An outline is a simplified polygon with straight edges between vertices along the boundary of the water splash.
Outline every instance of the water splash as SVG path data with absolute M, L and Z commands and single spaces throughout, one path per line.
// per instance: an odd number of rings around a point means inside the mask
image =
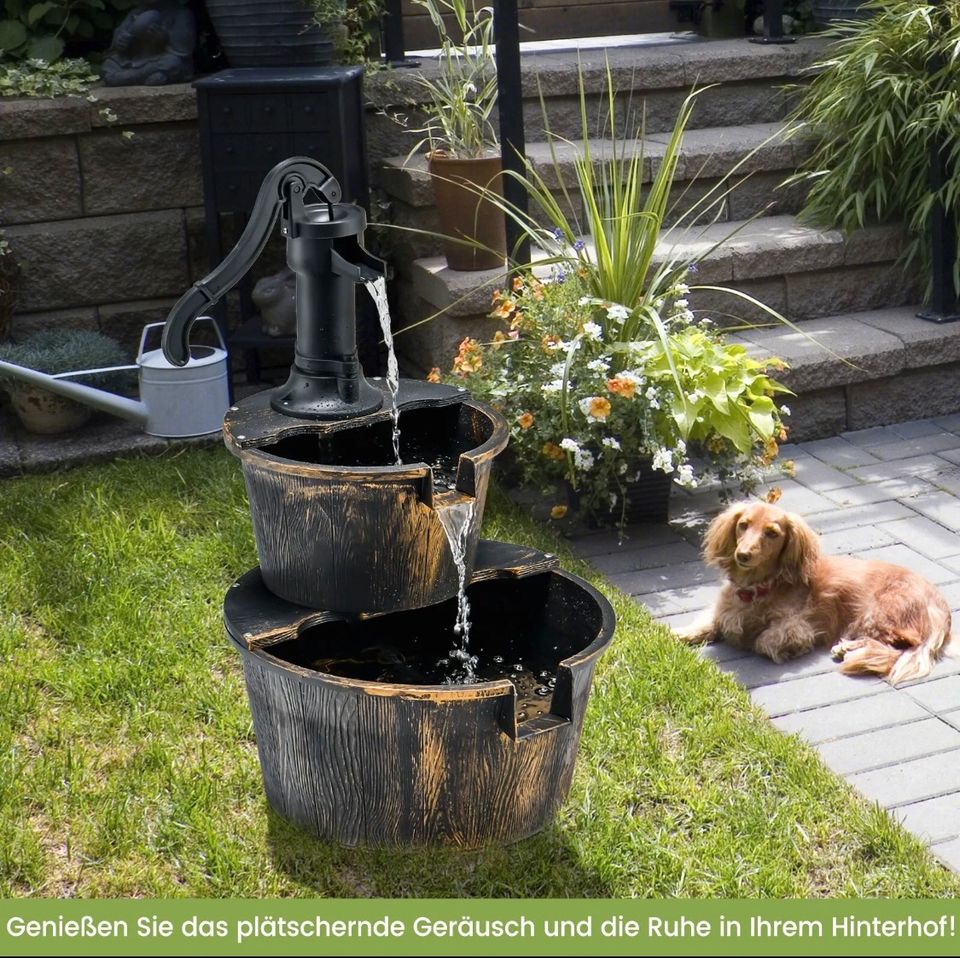
M 437 510 L 437 514 L 448 540 L 458 575 L 458 608 L 454 632 L 456 644 L 449 654 L 451 661 L 460 664 L 459 682 L 473 682 L 477 680 L 476 666 L 478 659 L 469 653 L 470 617 L 470 607 L 466 592 L 466 555 L 469 531 L 474 515 L 476 499 L 470 498 Z
M 373 299 L 377 310 L 381 329 L 387 349 L 387 384 L 391 399 L 391 411 L 393 423 L 392 440 L 395 463 L 401 466 L 400 443 L 399 414 L 397 399 L 399 388 L 399 369 L 394 346 L 385 278 L 379 277 L 375 280 L 366 282 L 365 286 Z

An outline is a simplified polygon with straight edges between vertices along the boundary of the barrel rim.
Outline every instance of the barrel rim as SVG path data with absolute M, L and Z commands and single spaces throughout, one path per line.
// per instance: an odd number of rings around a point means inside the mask
M 439 700 L 452 700 L 497 697 L 516 697 L 515 685 L 507 678 L 464 684 L 459 686 L 378 682 L 333 675 L 289 663 L 270 653 L 271 645 L 251 647 L 237 634 L 225 611 L 224 624 L 228 637 L 244 656 L 253 655 L 262 666 L 285 673 L 308 684 L 334 685 L 341 688 L 352 688 L 367 694 L 394 697 Z M 596 634 L 583 648 L 561 660 L 557 669 L 578 670 L 595 661 L 611 645 L 615 630 L 615 617 L 612 606 L 607 598 L 583 578 L 560 568 L 538 569 L 519 579 L 536 575 L 555 575 L 568 581 L 591 597 L 601 611 L 601 621 Z M 322 623 L 308 618 L 298 625 L 297 634 L 306 629 Z M 328 613 L 330 617 L 323 621 L 348 620 L 350 616 Z M 291 607 L 303 609 L 290 602 Z
M 243 464 L 305 477 L 314 477 L 326 475 L 344 479 L 364 479 L 373 476 L 399 481 L 423 478 L 433 473 L 428 463 L 390 464 L 370 466 L 344 466 L 305 462 L 277 455 L 255 445 L 239 446 L 232 431 L 227 427 L 224 431 L 225 443 L 233 454 L 240 458 Z M 492 428 L 491 435 L 480 445 L 459 454 L 458 461 L 465 459 L 476 466 L 494 458 L 505 449 L 509 441 L 509 428 L 503 416 L 487 404 L 468 395 L 454 403 L 435 404 L 437 409 L 445 409 L 453 405 L 462 405 L 475 409 L 486 417 Z M 307 425 L 297 424 L 282 438 L 328 432 L 327 424 L 318 421 L 314 431 Z M 370 417 L 364 417 L 364 425 L 371 424 Z M 429 404 L 416 407 L 417 409 L 430 408 Z

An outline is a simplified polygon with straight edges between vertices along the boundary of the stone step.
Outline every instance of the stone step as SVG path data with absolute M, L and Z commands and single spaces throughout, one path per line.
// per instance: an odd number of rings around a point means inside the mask
M 661 263 L 671 259 L 680 261 L 712 249 L 689 280 L 691 285 L 726 285 L 745 290 L 796 322 L 836 313 L 912 302 L 912 284 L 892 266 L 900 250 L 901 231 L 898 226 L 872 226 L 845 237 L 837 230 L 822 230 L 800 224 L 794 216 L 782 215 L 744 221 L 675 228 L 664 232 L 654 261 Z M 505 282 L 504 270 L 461 272 L 448 269 L 442 256 L 415 260 L 411 273 L 414 290 L 429 307 L 444 309 L 449 316 L 475 316 L 486 311 L 490 291 Z M 718 294 L 695 290 L 690 297 L 695 309 L 707 312 L 715 308 Z
M 745 38 L 659 46 L 643 46 L 528 54 L 522 57 L 524 127 L 528 143 L 544 139 L 546 126 L 557 135 L 575 139 L 582 134 L 578 73 L 582 77 L 590 131 L 609 136 L 610 130 L 602 100 L 606 93 L 608 68 L 614 89 L 619 91 L 616 120 L 617 133 L 639 129 L 642 115 L 647 133 L 672 130 L 681 103 L 692 87 L 702 88 L 690 124 L 692 128 L 771 122 L 783 119 L 789 111 L 792 96 L 785 86 L 805 81 L 812 63 L 828 44 L 820 38 L 805 38 L 787 46 L 752 44 Z M 402 131 L 391 118 L 403 113 L 411 116 L 410 129 L 417 127 L 417 104 L 424 102 L 415 71 L 397 70 L 369 74 L 365 79 L 365 96 L 377 112 L 367 130 L 372 159 L 409 151 L 419 137 Z M 429 77 L 438 74 L 437 61 L 423 60 L 422 73 Z
M 798 212 L 805 192 L 796 187 L 781 189 L 781 184 L 811 152 L 811 140 L 798 136 L 788 137 L 782 122 L 687 130 L 684 136 L 675 178 L 673 222 L 683 218 L 685 213 L 713 190 L 711 200 L 727 195 L 709 214 L 723 221 L 745 220 L 755 216 Z M 391 221 L 398 226 L 438 231 L 432 184 L 425 155 L 388 157 L 380 173 L 382 189 L 391 197 Z M 575 162 L 584 152 L 583 140 L 529 143 L 526 154 L 535 180 L 538 176 L 566 210 L 568 218 L 579 218 L 583 212 L 576 180 Z M 646 135 L 637 147 L 643 158 L 643 182 L 650 183 L 662 164 L 670 133 L 654 133 Z M 438 238 L 402 233 L 398 241 L 422 256 L 440 250 Z M 610 140 L 597 139 L 586 142 L 588 153 L 598 161 L 610 154 Z M 535 204 L 531 204 L 531 214 L 536 215 Z
M 901 421 L 956 413 L 960 408 L 960 323 L 936 324 L 917 318 L 918 305 L 836 314 L 805 322 L 796 329 L 782 326 L 751 330 L 734 335 L 756 358 L 779 356 L 790 366 L 776 377 L 798 395 L 786 400 L 791 410 L 791 439 L 796 441 L 835 436 L 847 430 L 863 429 Z

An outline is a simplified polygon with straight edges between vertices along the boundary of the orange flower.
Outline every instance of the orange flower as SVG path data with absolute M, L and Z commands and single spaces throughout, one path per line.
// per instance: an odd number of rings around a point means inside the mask
M 636 383 L 634 380 L 618 376 L 608 380 L 607 387 L 610 392 L 621 396 L 627 399 L 634 399 L 636 391 Z
M 482 367 L 483 361 L 481 348 L 478 342 L 467 336 L 459 345 L 458 351 L 453 363 L 453 370 L 456 375 L 463 377 L 470 373 L 476 372 Z
M 782 490 L 778 487 L 773 487 L 765 494 L 765 500 L 770 504 L 774 504 L 779 501 L 782 495 Z
M 562 460 L 564 457 L 564 452 L 557 444 L 550 442 L 546 442 L 541 449 L 541 454 L 550 459 L 557 460 Z
M 516 305 L 515 301 L 509 298 L 505 298 L 500 301 L 499 305 L 496 305 L 489 315 L 494 318 L 508 319 L 513 316 L 516 310 Z
M 534 416 L 529 412 L 524 412 L 517 418 L 517 422 L 521 429 L 526 430 L 532 426 L 534 422 Z
M 552 507 L 550 515 L 552 519 L 561 519 L 565 517 L 568 511 L 568 507 L 566 505 L 558 504 Z
M 535 300 L 540 301 L 543 299 L 543 285 L 536 279 L 531 277 L 529 288 Z
M 796 473 L 796 464 L 794 460 L 785 460 L 781 463 L 781 467 L 785 475 L 791 478 L 795 477 Z
M 549 354 L 562 342 L 561 338 L 554 334 L 547 334 L 542 337 L 541 344 L 543 351 Z
M 513 277 L 511 285 L 514 292 L 522 292 L 524 289 L 524 282 L 521 276 L 518 276 Z
M 433 367 L 426 377 L 428 382 L 435 383 L 440 383 L 442 380 L 442 376 L 439 367 Z
M 494 335 L 491 348 L 498 349 L 503 345 L 503 343 L 511 341 L 517 337 L 505 334 L 502 330 L 497 330 Z
M 590 398 L 587 402 L 587 407 L 586 412 L 589 417 L 602 420 L 609 416 L 611 409 L 611 404 L 609 400 L 604 397 L 595 396 Z
M 788 438 L 789 432 L 789 427 L 781 425 L 778 434 L 777 439 L 782 443 L 786 442 Z
M 762 461 L 764 465 L 769 465 L 778 454 L 779 448 L 775 439 L 771 438 L 764 443 L 764 447 Z

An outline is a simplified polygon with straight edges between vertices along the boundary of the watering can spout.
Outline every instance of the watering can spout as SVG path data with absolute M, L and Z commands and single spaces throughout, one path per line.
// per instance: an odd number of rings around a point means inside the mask
M 148 413 L 144 403 L 114 394 L 110 392 L 48 375 L 33 369 L 6 362 L 0 360 L 0 373 L 94 408 L 143 425 L 147 423 Z

